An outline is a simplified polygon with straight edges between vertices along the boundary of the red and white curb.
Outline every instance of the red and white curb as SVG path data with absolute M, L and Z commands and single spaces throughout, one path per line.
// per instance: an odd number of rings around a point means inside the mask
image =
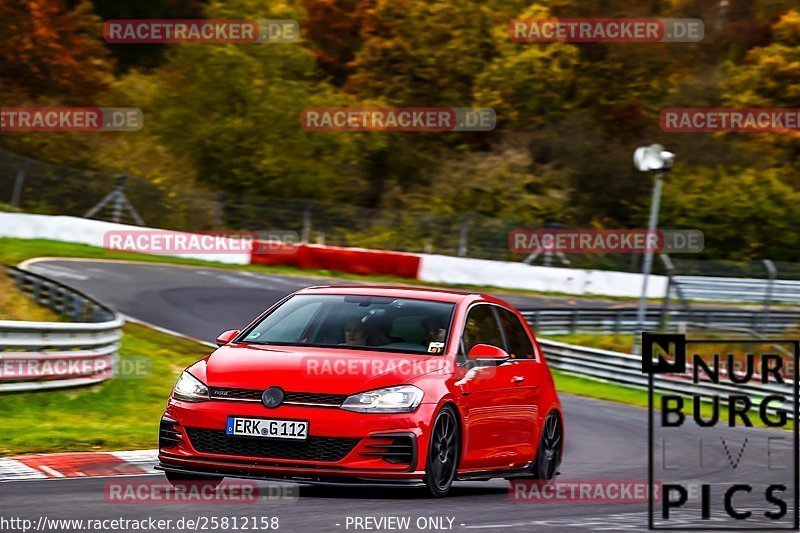
M 0 482 L 54 478 L 100 477 L 153 474 L 157 472 L 154 468 L 158 461 L 157 456 L 158 450 L 136 450 L 132 451 L 42 454 L 0 458 Z

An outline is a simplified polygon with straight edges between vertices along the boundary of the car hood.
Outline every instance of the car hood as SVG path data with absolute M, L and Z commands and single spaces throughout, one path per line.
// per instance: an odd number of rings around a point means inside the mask
M 278 386 L 288 391 L 339 394 L 351 394 L 367 390 L 402 384 L 416 377 L 439 370 L 445 366 L 446 358 L 440 355 L 406 354 L 335 348 L 281 347 L 245 345 L 228 345 L 218 349 L 202 363 L 190 370 L 210 387 L 254 389 L 265 389 L 270 386 Z

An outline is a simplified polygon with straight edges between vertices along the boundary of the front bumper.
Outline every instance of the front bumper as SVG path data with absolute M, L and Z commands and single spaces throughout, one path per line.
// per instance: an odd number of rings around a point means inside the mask
M 429 425 L 434 416 L 436 404 L 422 404 L 412 413 L 390 414 L 369 414 L 349 412 L 336 408 L 293 406 L 285 405 L 270 410 L 259 404 L 251 402 L 213 401 L 194 403 L 170 400 L 162 422 L 159 450 L 160 469 L 183 473 L 330 483 L 419 482 L 424 476 L 425 452 L 428 448 Z M 255 437 L 235 437 L 224 435 L 228 416 L 301 420 L 309 421 L 309 442 L 301 441 L 297 444 L 288 441 Z M 338 447 L 339 453 L 329 453 L 329 442 Z

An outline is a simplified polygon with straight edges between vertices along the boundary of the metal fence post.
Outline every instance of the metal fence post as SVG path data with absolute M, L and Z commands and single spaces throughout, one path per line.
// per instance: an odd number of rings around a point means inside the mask
M 34 279 L 32 283 L 32 296 L 37 303 L 41 303 L 40 295 L 41 293 L 41 281 L 38 279 Z
M 112 215 L 112 221 L 116 223 L 121 223 L 124 195 L 124 184 L 127 179 L 127 174 L 124 174 L 122 177 L 118 178 L 116 187 L 115 188 L 115 192 Z
M 81 320 L 82 316 L 83 301 L 81 297 L 77 294 L 73 294 L 72 299 L 72 307 L 71 316 L 73 321 L 77 322 Z
M 765 292 L 762 323 L 762 331 L 767 331 L 769 327 L 769 323 L 771 307 L 775 282 L 777 277 L 777 269 L 772 261 L 768 259 L 764 259 L 763 262 L 768 274 L 767 284 Z
M 459 235 L 458 256 L 461 257 L 466 257 L 468 250 L 468 242 L 469 222 L 472 217 L 470 216 L 466 216 L 461 219 L 460 225 Z
M 671 294 L 673 287 L 674 266 L 671 260 L 667 254 L 660 254 L 660 258 L 665 268 L 667 275 L 667 286 L 665 295 L 662 301 L 660 323 L 660 328 L 665 331 L 668 329 L 670 317 L 670 306 Z
M 221 229 L 223 225 L 225 217 L 224 215 L 225 205 L 225 201 L 224 192 L 219 192 L 214 203 L 214 225 L 215 229 Z
M 301 238 L 301 242 L 306 243 L 310 243 L 311 235 L 311 225 L 312 221 L 313 201 L 309 201 L 306 205 L 303 213 L 302 228 Z
M 12 193 L 11 204 L 12 207 L 19 207 L 25 179 L 31 163 L 28 159 L 18 169 L 16 176 L 14 188 Z

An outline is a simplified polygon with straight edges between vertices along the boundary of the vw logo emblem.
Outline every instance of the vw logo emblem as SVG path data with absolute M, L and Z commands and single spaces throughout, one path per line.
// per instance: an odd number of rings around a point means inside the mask
M 262 394 L 262 402 L 264 406 L 271 409 L 277 407 L 283 403 L 284 399 L 284 390 L 277 386 L 273 386 L 266 389 Z

